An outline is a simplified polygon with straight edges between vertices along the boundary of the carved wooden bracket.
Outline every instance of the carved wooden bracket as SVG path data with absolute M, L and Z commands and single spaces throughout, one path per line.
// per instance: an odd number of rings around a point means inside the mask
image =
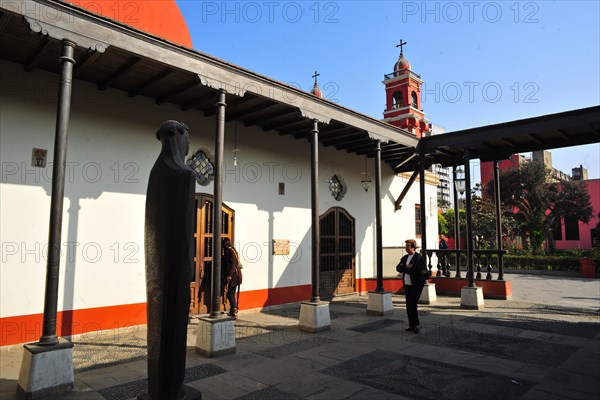
M 325 124 L 329 124 L 331 120 L 331 117 L 328 117 L 318 113 L 301 108 L 299 108 L 300 111 L 302 116 L 309 119 L 314 120 L 316 120 L 321 123 Z
M 38 20 L 31 17 L 24 17 L 28 24 L 31 31 L 59 40 L 59 41 L 66 40 L 76 43 L 78 46 L 87 48 L 98 53 L 104 53 L 109 46 L 109 45 L 93 38 L 76 33 Z
M 202 85 L 216 90 L 224 90 L 228 94 L 235 95 L 242 98 L 247 91 L 238 84 L 224 81 L 219 79 L 198 74 L 197 77 Z

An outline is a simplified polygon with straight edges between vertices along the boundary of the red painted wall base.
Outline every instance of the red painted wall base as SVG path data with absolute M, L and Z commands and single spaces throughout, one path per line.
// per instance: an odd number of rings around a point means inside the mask
M 484 298 L 508 300 L 512 298 L 512 286 L 510 281 L 486 280 L 479 280 L 475 279 L 475 286 L 483 288 L 483 294 Z M 436 284 L 436 290 L 437 294 L 460 296 L 462 288 L 468 285 L 468 279 L 464 278 L 455 278 L 437 277 L 433 279 Z
M 509 300 L 512 296 L 512 286 L 510 281 L 486 280 L 475 280 L 476 286 L 483 288 L 483 292 L 484 298 Z M 468 285 L 468 279 L 464 278 L 454 278 L 436 277 L 428 280 L 436 284 L 436 294 L 441 295 L 460 296 L 462 288 Z M 383 281 L 384 290 L 394 293 L 398 293 L 403 292 L 403 283 L 401 278 L 388 278 Z M 360 293 L 374 291 L 376 287 L 376 278 L 368 278 L 366 279 L 357 279 L 357 292 Z

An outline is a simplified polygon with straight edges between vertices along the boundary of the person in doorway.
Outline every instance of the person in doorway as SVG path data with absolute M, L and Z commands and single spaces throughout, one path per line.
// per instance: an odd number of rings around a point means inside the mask
M 444 252 L 440 254 L 440 262 L 442 270 L 442 275 L 446 277 L 447 269 L 448 269 L 447 262 L 448 258 L 446 253 Z M 444 234 L 440 234 L 439 245 L 439 249 L 442 250 L 447 250 L 448 248 L 448 244 L 446 240 L 446 238 Z
M 402 257 L 399 263 L 396 267 L 397 271 L 403 274 L 403 279 L 406 301 L 406 308 L 409 322 L 409 326 L 405 331 L 411 331 L 415 333 L 419 333 L 421 329 L 418 314 L 418 302 L 426 281 L 430 275 L 425 265 L 424 258 L 416 250 L 418 247 L 415 240 L 411 239 L 405 241 L 405 249 L 407 254 Z
M 233 246 L 232 246 L 229 238 L 222 238 L 222 252 L 223 252 L 221 265 L 223 277 L 223 285 L 226 289 L 227 293 L 227 297 L 230 307 L 229 316 L 236 317 L 238 312 L 238 303 L 236 297 L 236 292 L 241 284 L 242 282 L 242 273 L 239 267 L 239 255 Z M 239 297 L 239 291 L 238 293 L 238 299 Z

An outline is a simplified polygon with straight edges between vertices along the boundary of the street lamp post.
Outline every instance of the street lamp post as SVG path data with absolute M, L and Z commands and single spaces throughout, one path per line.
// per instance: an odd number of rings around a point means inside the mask
M 455 248 L 457 251 L 455 257 L 456 273 L 456 278 L 461 278 L 460 261 L 460 254 L 457 250 L 460 250 L 460 232 L 459 209 L 459 202 L 458 193 L 462 196 L 465 191 L 465 176 L 463 168 L 460 166 L 457 167 L 455 166 L 453 167 L 454 191 L 454 201 L 455 205 L 454 214 L 455 218 L 454 222 L 455 238 Z

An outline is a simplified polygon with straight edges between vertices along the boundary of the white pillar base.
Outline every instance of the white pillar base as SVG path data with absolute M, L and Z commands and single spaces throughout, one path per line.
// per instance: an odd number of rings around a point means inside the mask
M 461 288 L 461 308 L 467 309 L 480 310 L 484 308 L 483 287 L 467 287 L 469 286 Z
M 393 310 L 392 296 L 391 292 L 368 292 L 368 299 L 367 314 L 380 316 L 392 314 Z
M 422 292 L 418 302 L 420 304 L 433 304 L 437 303 L 437 298 L 435 286 L 435 283 L 429 282 L 425 284 L 425 285 Z
M 224 316 L 216 318 L 212 318 L 205 316 L 199 318 L 197 331 L 196 352 L 207 357 L 213 357 L 232 353 L 236 352 L 235 331 L 234 318 Z
M 20 399 L 37 399 L 47 397 L 51 395 L 64 393 L 69 391 L 73 388 L 74 376 L 72 357 L 72 352 L 73 344 L 63 338 L 59 338 L 59 343 L 55 345 L 40 345 L 37 343 L 30 343 L 24 345 L 23 357 L 18 380 L 17 392 Z
M 320 301 L 318 302 L 302 302 L 301 305 L 299 327 L 300 330 L 310 332 L 318 332 L 330 329 L 331 327 L 331 322 L 329 308 L 329 303 Z

